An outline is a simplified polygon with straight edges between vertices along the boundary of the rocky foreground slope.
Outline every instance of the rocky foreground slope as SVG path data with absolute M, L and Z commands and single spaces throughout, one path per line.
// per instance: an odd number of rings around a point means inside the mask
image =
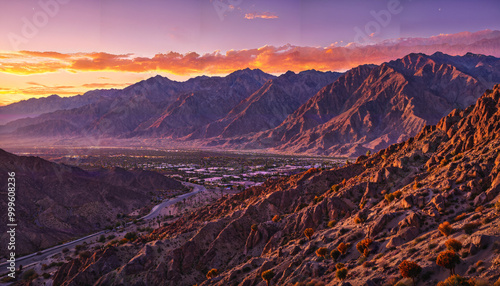
M 342 276 L 347 271 L 344 283 L 354 285 L 411 285 L 411 280 L 402 277 L 398 268 L 405 259 L 415 262 L 423 269 L 416 278 L 417 285 L 435 285 L 449 276 L 451 271 L 436 264 L 437 256 L 448 247 L 455 249 L 460 261 L 453 270 L 459 275 L 474 279 L 474 285 L 493 285 L 500 277 L 500 148 L 500 85 L 487 92 L 474 105 L 462 110 L 454 110 L 434 126 L 426 126 L 414 137 L 369 156 L 361 156 L 353 163 L 331 170 L 312 170 L 289 177 L 267 182 L 261 186 L 250 188 L 232 197 L 223 199 L 133 242 L 121 245 L 111 245 L 94 253 L 90 258 L 70 261 L 62 266 L 54 276 L 54 285 L 263 285 L 262 273 L 272 285 L 340 285 Z M 336 271 L 336 263 L 344 263 L 338 267 L 346 270 Z M 459 243 L 449 243 L 448 239 L 456 239 Z M 449 266 L 456 262 L 452 257 Z
M 154 195 L 159 196 L 162 192 L 171 194 L 184 190 L 183 184 L 155 172 L 136 170 L 129 171 L 119 168 L 107 170 L 86 171 L 76 167 L 53 163 L 37 157 L 16 156 L 0 149 L 0 180 L 5 184 L 0 193 L 5 199 L 0 200 L 0 206 L 2 210 L 7 210 L 7 184 L 10 172 L 14 172 L 15 192 L 15 217 L 18 225 L 17 230 L 16 242 L 18 246 L 16 250 L 19 255 L 30 253 L 52 246 L 60 242 L 100 230 L 114 223 L 118 214 L 127 214 L 148 204 Z M 0 241 L 6 246 L 9 239 L 7 232 L 7 214 L 1 217 L 0 234 Z M 2 247 L 0 253 L 3 257 L 7 252 L 7 247 Z

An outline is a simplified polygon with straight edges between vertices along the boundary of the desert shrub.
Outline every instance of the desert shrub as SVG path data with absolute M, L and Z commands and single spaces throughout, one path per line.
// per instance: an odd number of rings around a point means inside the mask
M 330 228 L 332 228 L 336 225 L 337 221 L 336 220 L 332 220 L 328 222 L 327 226 Z
M 124 238 L 122 239 L 117 243 L 121 245 L 126 243 L 130 241 L 126 238 Z
M 366 221 L 366 218 L 363 216 L 358 214 L 354 219 L 354 221 L 356 224 L 360 224 Z
M 428 245 L 428 249 L 430 250 L 436 247 L 438 245 L 435 243 L 431 243 Z
M 395 199 L 394 195 L 391 193 L 389 194 L 385 194 L 384 199 L 388 202 L 390 203 L 391 202 Z
M 206 275 L 207 279 L 211 279 L 216 277 L 219 273 L 217 269 L 213 268 L 214 269 L 209 270 Z
M 257 231 L 258 229 L 258 225 L 256 224 L 252 224 L 251 227 L 252 232 L 253 231 Z
M 109 240 L 111 240 L 115 238 L 116 236 L 112 234 L 113 235 L 110 235 L 106 238 Z
M 272 280 L 274 278 L 275 274 L 273 271 L 274 270 L 266 270 L 268 271 L 264 271 L 261 276 L 263 280 L 265 280 L 267 285 L 269 286 L 270 284 L 270 280 Z
M 325 256 L 328 252 L 328 249 L 324 247 L 321 247 L 316 250 L 316 255 L 319 257 L 325 258 Z
M 315 196 L 313 200 L 313 203 L 316 204 L 322 201 L 323 200 L 323 196 L 318 196 L 320 197 L 316 196 Z
M 437 286 L 474 286 L 474 283 L 468 279 L 460 276 L 458 275 L 453 275 L 449 277 L 444 281 L 438 283 Z
M 83 251 L 85 252 L 81 252 L 79 255 L 80 258 L 85 260 L 86 259 L 90 258 L 92 254 L 91 255 L 90 251 Z
M 498 214 L 499 212 L 500 214 L 500 200 L 498 200 L 495 204 L 494 206 Z
M 393 193 L 394 197 L 398 199 L 402 196 L 403 192 L 401 190 L 397 190 L 399 191 L 396 191 Z
M 305 236 L 310 240 L 311 240 L 312 236 L 314 233 L 314 229 L 310 228 L 306 228 L 304 232 Z
M 478 206 L 475 210 L 475 212 L 480 213 L 481 213 L 485 210 L 484 206 Z
M 124 238 L 128 239 L 130 241 L 135 241 L 133 240 L 137 239 L 137 233 L 135 232 L 129 232 L 125 234 Z
M 478 223 L 466 223 L 465 225 L 464 223 L 463 229 L 465 233 L 470 235 L 471 234 L 475 232 L 475 230 L 481 225 Z
M 369 254 L 369 247 L 373 241 L 369 238 L 366 238 L 357 243 L 356 248 L 360 254 L 365 256 L 366 258 Z
M 336 249 L 332 250 L 330 253 L 330 257 L 334 260 L 335 260 L 342 254 Z
M 335 274 L 336 278 L 337 278 L 342 281 L 344 281 L 347 277 L 348 272 L 347 268 L 343 267 L 344 268 L 337 269 Z
M 281 219 L 282 218 L 278 215 L 275 215 L 272 219 L 273 222 L 279 222 Z
M 342 254 L 340 255 L 344 255 L 346 254 L 348 249 L 348 245 L 342 242 L 338 245 L 337 250 Z
M 52 276 L 48 273 L 43 273 L 42 276 L 44 279 L 47 279 L 51 277 Z
M 101 243 L 105 242 L 106 239 L 104 235 L 100 235 L 99 240 L 98 238 L 98 242 L 102 242 Z
M 453 251 L 458 252 L 462 249 L 462 243 L 460 241 L 453 239 L 448 239 L 445 243 L 446 248 Z
M 444 222 L 438 226 L 438 230 L 445 236 L 447 237 L 451 234 L 453 233 L 453 228 L 450 223 L 446 221 L 447 222 Z
M 336 184 L 332 185 L 330 189 L 332 192 L 336 192 L 340 190 L 340 186 Z
M 414 286 L 415 284 L 416 286 L 416 279 L 420 273 L 421 273 L 422 269 L 416 262 L 412 261 L 405 260 L 399 265 L 399 269 L 401 274 L 404 278 L 411 278 Z
M 22 280 L 29 281 L 36 279 L 38 276 L 34 269 L 28 269 L 21 275 Z
M 451 250 L 447 250 L 440 253 L 439 254 L 436 261 L 436 264 L 445 268 L 449 269 L 452 275 L 456 274 L 455 273 L 455 269 L 456 265 L 460 262 L 460 258 L 459 257 L 455 252 Z

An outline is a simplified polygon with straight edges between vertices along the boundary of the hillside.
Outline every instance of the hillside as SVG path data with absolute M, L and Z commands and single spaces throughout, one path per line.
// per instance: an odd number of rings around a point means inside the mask
M 461 262 L 454 268 L 457 274 L 471 278 L 481 285 L 491 285 L 500 278 L 500 196 L 500 85 L 496 85 L 494 90 L 489 90 L 473 105 L 462 110 L 455 109 L 435 125 L 426 125 L 413 137 L 368 156 L 361 156 L 353 163 L 331 170 L 311 170 L 289 177 L 268 181 L 261 186 L 251 188 L 190 214 L 135 241 L 121 246 L 112 244 L 94 253 L 91 258 L 72 260 L 61 267 L 54 277 L 54 285 L 125 285 L 266 285 L 261 276 L 264 271 L 271 270 L 275 275 L 269 279 L 272 285 L 303 285 L 314 280 L 314 285 L 342 285 L 336 274 L 335 263 L 342 263 L 347 272 L 345 285 L 394 285 L 399 281 L 411 286 L 409 279 L 403 279 L 398 268 L 405 259 L 416 262 L 423 269 L 417 279 L 419 285 L 434 285 L 450 276 L 450 270 L 437 265 L 436 259 L 440 253 L 453 246 Z M 207 279 L 208 270 L 218 269 L 212 279 Z M 445 243 L 453 238 L 460 243 Z
M 16 187 L 16 215 L 18 226 L 16 240 L 18 246 L 17 253 L 22 254 L 31 253 L 56 244 L 60 242 L 100 230 L 114 223 L 118 214 L 127 214 L 150 203 L 152 197 L 163 192 L 172 193 L 185 189 L 179 182 L 154 172 L 139 170 L 128 171 L 123 169 L 117 168 L 110 170 L 99 170 L 90 172 L 74 167 L 53 163 L 37 157 L 16 156 L 0 149 L 0 179 L 7 183 L 8 172 L 15 172 Z M 6 232 L 7 222 L 7 216 L 3 216 L 2 221 L 0 240 L 4 242 L 9 238 Z M 0 205 L 3 209 L 7 209 L 7 200 L 1 200 Z M 7 249 L 2 249 L 0 253 L 4 255 Z M 1 192 L 7 197 L 7 189 Z

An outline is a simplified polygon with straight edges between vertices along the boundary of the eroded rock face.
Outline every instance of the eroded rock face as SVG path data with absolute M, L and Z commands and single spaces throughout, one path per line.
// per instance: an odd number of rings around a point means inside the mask
M 230 198 L 225 198 L 192 214 L 184 216 L 170 226 L 161 228 L 141 239 L 142 243 L 175 240 L 179 245 L 168 247 L 159 244 L 159 251 L 152 246 L 138 244 L 136 250 L 116 248 L 113 253 L 127 253 L 116 267 L 113 254 L 106 259 L 98 258 L 72 262 L 62 266 L 56 278 L 60 284 L 96 283 L 100 285 L 121 285 L 126 282 L 132 285 L 151 285 L 160 283 L 167 285 L 263 285 L 261 276 L 264 270 L 271 270 L 277 275 L 270 281 L 275 285 L 285 285 L 300 282 L 321 281 L 329 285 L 338 285 L 334 267 L 337 262 L 344 263 L 349 272 L 347 279 L 352 285 L 383 285 L 400 277 L 398 266 L 404 260 L 416 261 L 426 271 L 432 271 L 422 285 L 435 285 L 438 279 L 448 275 L 448 270 L 437 266 L 435 261 L 437 252 L 442 251 L 447 238 L 437 230 L 439 224 L 448 221 L 454 230 L 450 237 L 461 241 L 469 256 L 462 255 L 462 262 L 456 270 L 461 275 L 479 277 L 492 285 L 498 278 L 499 265 L 495 261 L 500 237 L 496 229 L 499 219 L 493 205 L 498 200 L 497 189 L 498 168 L 500 139 L 492 130 L 496 130 L 500 117 L 500 86 L 483 95 L 476 105 L 461 111 L 454 111 L 450 119 L 445 119 L 436 126 L 426 127 L 415 137 L 350 164 L 331 170 L 312 170 L 285 178 L 268 181 L 261 186 L 250 188 Z M 481 259 L 484 269 L 479 273 L 464 273 Z M 207 280 L 205 276 L 210 268 L 217 268 L 221 274 L 215 279 Z M 329 253 L 342 244 L 345 248 L 337 256 L 334 263 Z M 315 230 L 310 239 L 306 238 L 304 232 L 307 227 Z M 466 226 L 475 226 L 472 237 L 465 233 Z M 327 249 L 325 258 L 315 252 L 322 247 Z M 422 148 L 429 143 L 434 147 L 426 153 L 422 152 Z M 474 203 L 480 201 L 484 209 L 475 210 Z M 357 262 L 361 255 L 367 255 L 365 264 Z M 271 222 L 274 215 L 280 215 L 280 222 Z M 340 190 L 330 191 L 331 185 L 340 185 Z M 97 273 L 97 265 L 109 265 Z M 382 192 L 393 195 L 393 199 L 383 197 Z M 371 240 L 365 252 L 362 246 Z M 373 180 L 379 173 L 382 180 Z M 257 224 L 257 230 L 250 229 L 253 224 Z

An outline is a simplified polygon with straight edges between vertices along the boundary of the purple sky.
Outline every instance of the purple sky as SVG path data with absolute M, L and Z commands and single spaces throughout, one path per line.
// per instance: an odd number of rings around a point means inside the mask
M 452 54 L 463 54 L 470 51 L 468 39 L 480 40 L 484 37 L 498 37 L 498 33 L 490 30 L 500 30 L 500 2 L 496 0 L 475 1 L 466 0 L 228 0 L 4 0 L 0 2 L 0 105 L 32 97 L 40 97 L 55 94 L 70 96 L 97 88 L 120 88 L 158 74 L 177 80 L 183 80 L 196 75 L 223 75 L 238 69 L 249 67 L 276 74 L 289 70 L 298 71 L 309 69 L 341 71 L 365 63 L 379 63 L 400 57 L 410 52 L 427 52 L 443 51 Z M 375 43 L 388 39 L 435 36 L 440 34 L 448 35 L 434 38 L 437 42 L 425 48 L 413 48 L 428 40 L 409 41 L 410 47 L 402 45 L 396 51 L 382 45 L 341 47 L 353 42 L 360 44 Z M 477 45 L 473 52 L 498 55 L 498 47 Z M 480 32 L 455 34 L 463 31 Z M 457 38 L 462 44 L 456 46 Z
M 151 0 L 134 1 L 128 0 L 71 0 L 66 4 L 60 4 L 59 11 L 29 40 L 13 47 L 8 34 L 22 35 L 23 17 L 32 21 L 37 11 L 42 11 L 39 2 L 46 3 L 58 0 L 13 0 L 0 2 L 0 51 L 25 50 L 71 52 L 87 52 L 134 53 L 138 55 L 150 56 L 160 52 L 176 51 L 182 53 L 193 51 L 199 53 L 255 48 L 267 45 L 281 46 L 288 43 L 299 46 L 327 46 L 335 42 L 346 43 L 355 41 L 356 27 L 364 31 L 367 23 L 375 20 L 371 13 L 386 10 L 389 3 L 396 0 L 341 0 L 337 1 L 315 0 L 302 1 L 294 0 L 185 0 L 181 1 Z M 425 37 L 442 33 L 451 33 L 489 29 L 500 29 L 500 4 L 499 0 L 479 1 L 447 0 L 400 0 L 402 12 L 392 16 L 387 26 L 383 27 L 373 36 L 375 40 L 403 37 Z M 250 13 L 274 15 L 278 18 L 271 19 L 246 19 L 245 15 Z M 236 4 L 222 13 L 223 8 L 215 9 L 218 2 Z

